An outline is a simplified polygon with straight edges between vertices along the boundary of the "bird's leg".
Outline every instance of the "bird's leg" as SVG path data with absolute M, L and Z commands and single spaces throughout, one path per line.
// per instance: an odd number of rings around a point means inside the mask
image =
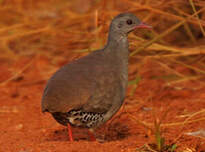
M 71 126 L 68 122 L 67 126 L 68 130 L 68 134 L 70 142 L 73 142 L 74 140 L 73 141 L 72 130 Z
M 88 129 L 88 134 L 90 138 L 90 141 L 96 141 L 95 134 L 94 136 L 94 131 L 92 129 Z

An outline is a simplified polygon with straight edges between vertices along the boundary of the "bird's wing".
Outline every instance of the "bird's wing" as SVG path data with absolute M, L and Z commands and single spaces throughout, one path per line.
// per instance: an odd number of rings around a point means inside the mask
M 119 81 L 116 77 L 116 68 L 107 60 L 101 55 L 97 55 L 101 52 L 96 50 L 96 52 L 86 57 L 75 61 L 70 64 L 66 65 L 55 73 L 48 82 L 46 87 L 44 91 L 42 102 L 42 110 L 44 111 L 48 110 L 50 112 L 68 112 L 69 110 L 82 108 L 85 110 L 92 112 L 106 112 L 112 105 L 112 101 L 111 101 L 113 97 L 120 87 Z
M 95 83 L 96 86 L 92 93 L 85 104 L 83 106 L 83 110 L 86 111 L 101 113 L 106 113 L 116 102 L 120 102 L 118 101 L 123 98 L 122 95 L 123 90 L 121 85 L 119 79 L 117 79 L 115 73 L 111 73 L 113 72 L 111 70 L 110 72 L 103 75 L 99 77 Z

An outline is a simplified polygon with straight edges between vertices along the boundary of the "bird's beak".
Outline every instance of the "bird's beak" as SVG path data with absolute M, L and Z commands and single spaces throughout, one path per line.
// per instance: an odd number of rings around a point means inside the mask
M 135 29 L 138 28 L 151 29 L 152 29 L 152 26 L 146 24 L 141 22 L 141 23 L 136 26 Z

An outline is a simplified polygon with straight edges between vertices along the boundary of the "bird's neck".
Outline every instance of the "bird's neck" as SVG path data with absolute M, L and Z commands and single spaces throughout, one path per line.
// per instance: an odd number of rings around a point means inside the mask
M 105 51 L 107 51 L 107 53 L 112 53 L 117 55 L 118 56 L 123 58 L 128 59 L 128 42 L 127 35 L 120 33 L 118 33 L 114 31 L 110 32 L 109 31 L 108 39 L 107 43 L 105 47 Z
M 110 32 L 109 31 L 108 39 L 106 47 L 111 48 L 109 47 L 113 48 L 111 47 L 119 48 L 128 49 L 128 44 L 127 35 L 120 33 L 118 33 L 114 31 Z
M 121 75 L 121 76 L 125 82 L 126 83 L 122 85 L 124 86 L 127 87 L 126 81 L 127 83 L 128 69 L 128 61 L 129 55 L 128 46 L 128 42 L 127 35 L 125 35 L 114 33 L 115 34 L 111 33 L 110 34 L 108 37 L 108 42 L 104 50 L 106 51 L 103 53 L 107 54 L 107 59 L 108 59 L 115 62 L 112 63 L 117 63 L 115 64 L 121 68 L 118 69 Z

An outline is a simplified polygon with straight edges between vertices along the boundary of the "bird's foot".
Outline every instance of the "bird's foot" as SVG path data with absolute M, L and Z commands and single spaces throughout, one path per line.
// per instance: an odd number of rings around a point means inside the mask
M 72 133 L 72 129 L 70 124 L 68 122 L 67 126 L 68 130 L 69 141 L 71 142 L 75 141 L 73 139 Z
M 95 134 L 94 136 L 94 131 L 91 129 L 89 129 L 88 132 L 89 138 L 90 136 L 90 141 L 96 141 Z

